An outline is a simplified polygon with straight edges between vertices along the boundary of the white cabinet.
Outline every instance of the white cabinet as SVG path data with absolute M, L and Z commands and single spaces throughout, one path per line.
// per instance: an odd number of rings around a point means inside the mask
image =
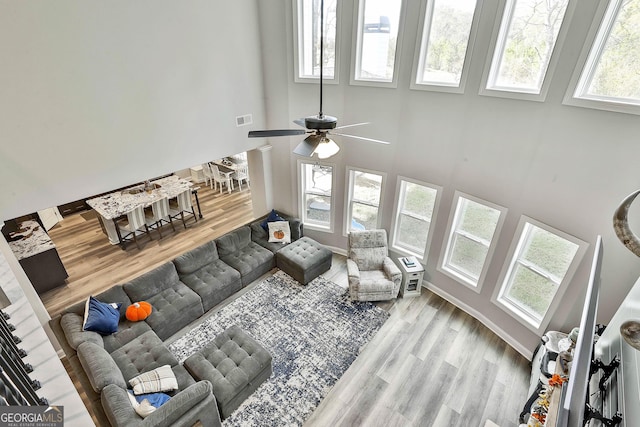
M 424 269 L 416 257 L 399 257 L 398 263 L 403 275 L 400 292 L 403 297 L 414 296 L 419 296 L 421 293 L 421 287 L 424 273 Z

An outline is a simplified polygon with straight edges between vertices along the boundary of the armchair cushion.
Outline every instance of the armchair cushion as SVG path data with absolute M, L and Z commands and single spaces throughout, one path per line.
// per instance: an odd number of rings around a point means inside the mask
M 349 249 L 348 258 L 352 259 L 357 265 L 360 270 L 373 270 L 382 269 L 384 259 L 388 256 L 387 243 L 387 236 L 385 230 L 366 230 L 364 231 L 352 231 L 349 235 Z

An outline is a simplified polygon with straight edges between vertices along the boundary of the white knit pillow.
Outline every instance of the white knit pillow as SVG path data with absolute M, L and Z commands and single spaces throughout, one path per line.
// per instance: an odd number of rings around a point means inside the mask
M 164 365 L 151 371 L 139 375 L 129 380 L 129 384 L 133 387 L 133 392 L 137 395 L 142 394 L 177 390 L 178 388 L 177 380 L 174 373 L 169 365 Z

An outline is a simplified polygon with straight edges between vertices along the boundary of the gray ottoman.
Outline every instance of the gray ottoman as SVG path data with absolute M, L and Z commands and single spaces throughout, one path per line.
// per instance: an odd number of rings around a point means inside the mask
M 191 374 L 197 379 L 211 381 L 213 388 L 213 393 L 217 401 L 221 417 L 226 418 L 272 374 L 272 357 L 260 344 L 234 324 L 218 336 L 208 345 L 185 360 L 184 365 Z
M 314 240 L 305 236 L 295 241 L 276 252 L 276 266 L 291 276 L 297 281 L 305 285 L 323 273 L 331 268 L 332 258 L 332 252 Z

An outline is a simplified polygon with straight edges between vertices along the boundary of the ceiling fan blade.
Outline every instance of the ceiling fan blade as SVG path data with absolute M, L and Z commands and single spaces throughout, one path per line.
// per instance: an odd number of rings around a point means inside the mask
M 293 120 L 293 124 L 294 123 L 304 128 L 306 127 L 305 120 L 304 118 L 299 118 L 301 119 L 297 119 Z
M 340 129 L 352 127 L 364 125 L 370 124 L 370 122 L 361 122 L 363 123 L 358 123 L 345 125 L 336 127 L 335 129 Z
M 248 137 L 268 137 L 287 136 L 302 135 L 306 133 L 306 130 L 300 129 L 282 129 L 280 130 L 267 130 L 251 131 L 248 133 Z
M 314 153 L 322 137 L 323 136 L 313 134 L 304 139 L 293 151 L 294 153 L 302 156 L 311 157 Z
M 366 141 L 378 143 L 383 144 L 390 144 L 390 142 L 369 138 L 352 135 L 337 133 L 332 133 L 334 132 L 330 133 L 333 135 L 337 135 L 347 137 L 358 139 Z

